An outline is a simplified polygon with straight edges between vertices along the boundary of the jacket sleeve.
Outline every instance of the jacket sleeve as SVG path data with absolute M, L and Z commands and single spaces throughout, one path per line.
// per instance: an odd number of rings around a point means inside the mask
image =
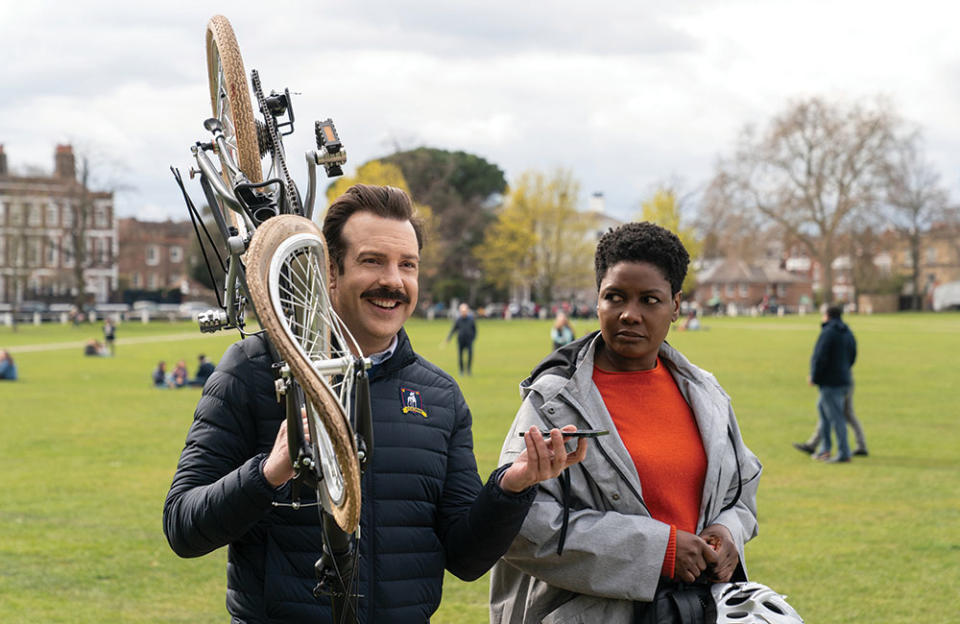
M 491 568 L 507 549 L 519 530 L 535 496 L 535 488 L 516 494 L 503 491 L 498 484 L 500 476 L 508 466 L 502 466 L 493 472 L 482 488 L 473 451 L 470 413 L 461 394 L 457 391 L 457 422 L 450 441 L 444 490 L 439 507 L 437 530 L 444 547 L 447 569 L 462 580 L 470 581 L 478 578 Z
M 821 331 L 816 343 L 811 357 L 810 370 L 810 377 L 812 382 L 819 385 L 822 379 L 826 363 L 828 343 L 827 331 Z
M 510 565 L 553 586 L 577 593 L 607 598 L 650 601 L 654 596 L 670 534 L 670 526 L 646 515 L 623 513 L 609 509 L 603 510 L 575 498 L 571 502 L 567 533 L 562 555 L 557 554 L 563 515 L 562 495 L 558 479 L 539 483 L 536 499 L 517 537 L 504 559 Z M 501 455 L 501 462 L 508 461 L 520 452 L 519 436 L 515 433 L 532 425 L 544 426 L 530 394 L 520 408 Z M 573 485 L 572 492 L 587 487 L 596 491 L 596 485 L 582 464 L 571 468 L 571 478 L 587 485 Z M 602 493 L 595 491 L 595 498 L 603 498 Z M 597 453 L 596 447 L 592 447 L 588 453 Z
M 851 367 L 855 363 L 857 356 L 857 344 L 856 340 L 854 336 L 851 331 L 849 339 L 850 343 L 850 353 L 849 364 Z
M 724 499 L 723 507 L 716 517 L 707 520 L 706 525 L 721 524 L 729 530 L 737 546 L 740 562 L 731 581 L 747 581 L 744 554 L 745 543 L 758 534 L 757 508 L 756 499 L 762 467 L 760 461 L 744 443 L 732 407 L 730 405 L 728 426 L 735 449 L 734 456 L 739 463 L 736 473 L 736 479 L 730 479 Z
M 250 389 L 254 372 L 240 353 L 242 347 L 233 344 L 220 366 L 208 380 L 196 410 L 163 510 L 163 525 L 165 534 L 173 550 L 181 557 L 193 557 L 205 554 L 238 539 L 270 510 L 275 491 L 262 475 L 260 464 L 266 457 L 265 453 L 257 453 L 256 443 L 255 400 Z

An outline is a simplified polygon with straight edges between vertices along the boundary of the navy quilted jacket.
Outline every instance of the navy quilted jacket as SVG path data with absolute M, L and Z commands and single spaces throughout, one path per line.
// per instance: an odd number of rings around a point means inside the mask
M 811 359 L 811 371 L 810 376 L 813 383 L 819 386 L 848 386 L 852 384 L 852 377 L 851 368 L 856 360 L 857 352 L 857 345 L 854 335 L 847 325 L 841 319 L 830 319 L 824 323 L 813 352 Z
M 494 482 L 503 468 L 499 468 L 484 487 L 478 475 L 472 445 L 471 414 L 454 379 L 415 353 L 402 329 L 395 355 L 371 371 L 375 450 L 373 464 L 364 475 L 360 543 L 360 622 L 425 623 L 439 605 L 444 568 L 465 580 L 478 579 L 506 550 L 521 526 L 535 494 L 535 488 L 516 496 L 503 491 Z M 172 549 L 182 557 L 200 556 L 228 544 L 227 607 L 237 622 L 329 622 L 329 608 L 311 595 L 315 582 L 313 566 L 321 550 L 321 531 L 315 508 L 272 507 L 272 501 L 289 501 L 289 485 L 274 490 L 260 473 L 260 464 L 271 450 L 283 413 L 275 398 L 269 357 L 263 339 L 254 337 L 232 344 L 204 388 L 164 508 L 164 530 Z M 403 406 L 415 404 L 422 410 L 403 411 Z

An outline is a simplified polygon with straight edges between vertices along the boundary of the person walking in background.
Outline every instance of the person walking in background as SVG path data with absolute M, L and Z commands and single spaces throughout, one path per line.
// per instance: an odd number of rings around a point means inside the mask
M 6 349 L 2 349 L 0 352 L 0 381 L 13 381 L 17 380 L 17 369 L 12 357 Z
M 551 330 L 552 349 L 556 350 L 575 340 L 575 334 L 568 317 L 563 311 L 558 311 L 555 318 L 555 321 Z
M 108 317 L 104 323 L 103 330 L 106 346 L 110 356 L 115 356 L 115 325 Z
M 856 441 L 856 447 L 852 454 L 855 456 L 868 456 L 868 452 L 863 429 L 854 411 L 852 402 L 854 386 L 853 380 L 851 374 L 851 383 L 850 390 L 844 399 L 843 410 L 846 423 L 853 429 Z M 793 445 L 797 450 L 811 455 L 815 453 L 821 439 L 820 427 L 818 423 L 811 436 L 804 442 L 794 442 Z
M 809 384 L 819 386 L 820 394 L 818 404 L 820 420 L 819 432 L 821 439 L 816 459 L 833 463 L 850 462 L 851 454 L 847 439 L 846 420 L 844 416 L 844 401 L 852 390 L 852 367 L 856 359 L 857 347 L 853 333 L 842 320 L 842 308 L 838 306 L 829 306 L 823 318 L 822 328 L 811 358 Z M 831 455 L 831 427 L 836 434 L 837 442 L 837 455 Z
M 461 303 L 459 307 L 459 316 L 455 321 L 446 339 L 448 343 L 455 332 L 457 336 L 458 352 L 458 359 L 459 371 L 461 375 L 465 374 L 470 375 L 472 371 L 473 343 L 477 334 L 476 323 L 474 317 L 469 307 L 466 303 Z M 464 356 L 466 353 L 466 365 L 464 365 Z

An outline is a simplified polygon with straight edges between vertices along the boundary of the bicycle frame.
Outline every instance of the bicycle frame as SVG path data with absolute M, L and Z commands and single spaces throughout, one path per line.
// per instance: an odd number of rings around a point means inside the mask
M 210 140 L 196 142 L 190 149 L 198 168 L 189 170 L 191 179 L 197 176 L 205 198 L 226 248 L 226 265 L 222 302 L 218 291 L 218 308 L 199 314 L 198 321 L 201 332 L 210 333 L 225 329 L 236 329 L 245 337 L 245 306 L 252 301 L 243 259 L 258 228 L 276 215 L 300 215 L 312 220 L 316 198 L 316 168 L 322 165 L 329 177 L 341 175 L 346 153 L 330 119 L 315 124 L 317 150 L 306 151 L 307 183 L 304 201 L 287 173 L 282 138 L 294 131 L 294 116 L 289 90 L 264 96 L 260 87 L 259 76 L 254 69 L 251 79 L 264 121 L 258 132 L 261 154 L 270 153 L 268 173 L 262 182 L 251 182 L 238 166 L 220 120 L 214 118 L 204 121 L 204 127 L 211 135 Z M 336 457 L 314 458 L 305 453 L 301 411 L 307 406 L 306 398 L 290 370 L 271 345 L 275 358 L 277 400 L 285 405 L 290 456 L 295 470 L 292 502 L 273 504 L 298 508 L 309 505 L 319 506 L 324 535 L 324 551 L 316 566 L 318 582 L 315 594 L 327 593 L 332 598 L 334 622 L 356 621 L 356 595 L 352 587 L 355 559 L 358 553 L 354 535 L 343 532 L 332 520 L 328 502 L 317 485 L 318 502 L 301 504 L 299 491 L 304 475 L 317 473 L 316 459 L 336 462 Z M 373 448 L 369 393 L 364 371 L 371 365 L 369 358 L 345 357 L 312 361 L 313 368 L 321 375 L 342 377 L 355 370 L 360 383 L 341 383 L 338 399 L 349 416 L 362 472 L 370 460 Z M 208 269 L 209 261 L 197 221 L 204 231 L 223 268 L 223 260 L 184 187 L 178 171 L 171 167 L 188 206 Z M 218 168 L 209 152 L 215 152 L 223 166 Z M 315 438 L 318 434 L 311 421 L 309 434 Z M 345 327 L 334 312 L 335 321 Z M 354 340 L 354 353 L 360 353 Z M 301 432 L 298 439 L 291 431 Z

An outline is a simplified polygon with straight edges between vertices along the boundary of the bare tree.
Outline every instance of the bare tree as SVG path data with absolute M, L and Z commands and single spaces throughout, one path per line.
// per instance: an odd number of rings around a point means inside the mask
M 745 128 L 733 157 L 719 161 L 713 184 L 721 187 L 726 206 L 733 207 L 746 221 L 752 215 L 777 224 L 789 238 L 799 241 L 821 265 L 824 300 L 832 302 L 833 261 L 839 253 L 837 237 L 846 223 L 876 204 L 882 193 L 885 158 L 892 144 L 898 120 L 884 103 L 871 108 L 858 104 L 845 107 L 814 98 L 794 103 L 773 119 L 759 137 L 752 127 Z
M 80 310 L 88 301 L 86 290 L 89 270 L 95 267 L 106 268 L 114 263 L 117 244 L 113 239 L 109 248 L 103 248 L 107 239 L 97 237 L 93 230 L 104 229 L 104 223 L 111 223 L 114 218 L 107 213 L 114 210 L 113 202 L 115 193 L 131 189 L 111 179 L 123 168 L 117 162 L 104 160 L 93 148 L 80 148 L 77 152 L 78 165 L 74 168 L 72 151 L 68 165 L 58 165 L 57 175 L 65 177 L 63 198 L 71 215 L 72 225 L 67 237 L 70 249 L 65 250 L 73 261 L 70 271 L 74 292 L 74 303 Z M 93 238 L 98 238 L 100 246 L 99 252 L 94 246 Z M 93 186 L 103 190 L 92 190 Z M 102 214 L 98 210 L 102 205 Z
M 702 200 L 696 220 L 696 226 L 703 242 L 701 257 L 707 260 L 727 258 L 735 258 L 751 263 L 760 258 L 771 236 L 771 230 L 775 230 L 758 212 L 743 210 L 734 191 L 735 185 L 726 171 L 720 170 L 704 191 Z
M 887 215 L 892 226 L 908 244 L 911 263 L 912 309 L 919 310 L 922 306 L 922 296 L 920 288 L 921 258 L 924 234 L 929 231 L 935 222 L 943 220 L 947 215 L 948 192 L 940 186 L 940 175 L 923 156 L 919 134 L 914 133 L 898 141 L 890 156 L 886 168 L 886 203 L 888 207 Z

